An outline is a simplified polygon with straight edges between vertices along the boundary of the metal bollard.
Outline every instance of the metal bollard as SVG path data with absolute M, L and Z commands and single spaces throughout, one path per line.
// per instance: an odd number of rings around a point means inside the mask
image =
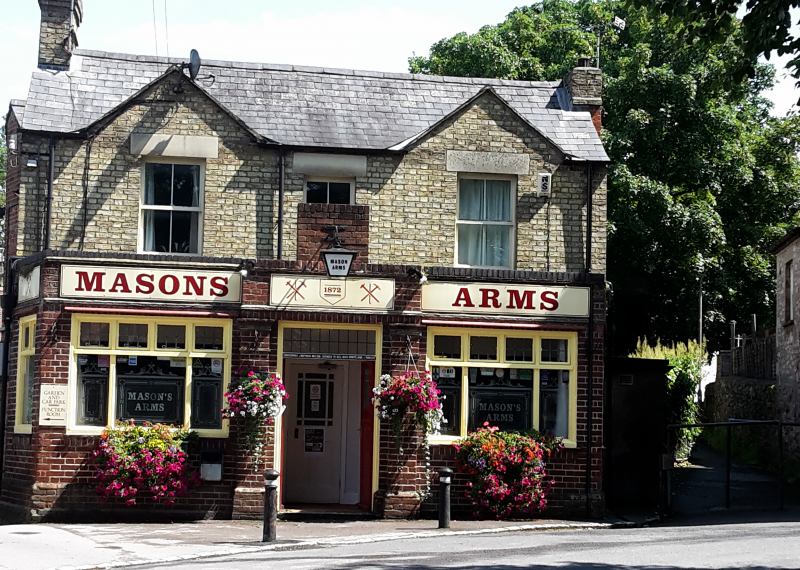
M 277 504 L 277 489 L 279 473 L 276 469 L 269 469 L 264 472 L 265 484 L 264 513 L 264 525 L 263 529 L 262 542 L 272 542 L 276 540 Z
M 439 523 L 438 528 L 450 528 L 451 516 L 451 508 L 450 491 L 453 472 L 450 468 L 443 468 L 439 470 Z

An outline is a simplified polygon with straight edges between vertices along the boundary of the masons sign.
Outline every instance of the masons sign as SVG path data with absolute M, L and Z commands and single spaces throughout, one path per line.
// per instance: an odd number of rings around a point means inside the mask
M 122 385 L 120 406 L 121 410 L 120 419 L 124 420 L 131 419 L 142 421 L 151 421 L 167 423 L 174 423 L 182 421 L 179 406 L 183 406 L 180 383 L 172 380 L 155 381 L 151 380 L 128 380 Z
M 209 303 L 218 302 L 241 302 L 242 278 L 239 272 L 149 269 L 145 268 L 73 266 L 65 265 L 61 269 L 61 280 L 60 289 L 62 297 L 101 299 L 148 300 Z

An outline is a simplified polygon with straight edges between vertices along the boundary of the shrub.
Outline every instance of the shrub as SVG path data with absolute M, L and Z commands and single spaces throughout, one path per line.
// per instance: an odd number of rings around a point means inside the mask
M 638 341 L 636 351 L 629 357 L 642 358 L 667 359 L 673 368 L 669 373 L 665 400 L 666 424 L 690 424 L 699 422 L 698 405 L 696 397 L 698 387 L 702 379 L 702 364 L 707 361 L 705 347 L 692 340 L 688 344 L 680 343 L 669 346 L 661 345 L 658 340 L 652 348 L 645 339 Z M 700 428 L 687 429 L 683 428 L 673 434 L 671 451 L 682 457 L 688 457 L 695 440 L 701 432 Z
M 462 439 L 454 443 L 457 458 L 456 471 L 472 476 L 465 493 L 472 503 L 474 517 L 489 515 L 500 520 L 514 516 L 531 516 L 546 509 L 548 495 L 554 482 L 546 476 L 544 458 L 563 448 L 560 438 L 550 438 L 546 445 L 534 437 L 513 432 L 500 432 L 497 427 L 490 427 L 487 422 L 484 427 L 469 433 Z
M 188 465 L 186 453 L 179 446 L 193 436 L 187 430 L 161 424 L 136 426 L 131 419 L 130 423 L 118 423 L 116 427 L 103 432 L 99 446 L 93 453 L 91 463 L 96 472 L 95 477 L 98 481 L 96 488 L 102 502 L 113 496 L 124 498 L 129 506 L 136 504 L 136 498 L 142 492 L 151 493 L 152 500 L 166 504 L 173 504 L 176 497 L 187 495 L 199 482 L 199 475 Z

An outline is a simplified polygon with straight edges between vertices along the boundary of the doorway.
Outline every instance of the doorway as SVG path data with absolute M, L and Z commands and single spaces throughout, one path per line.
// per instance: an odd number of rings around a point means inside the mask
M 288 390 L 291 396 L 286 410 L 284 435 L 283 500 L 285 504 L 294 503 L 341 504 L 354 505 L 359 503 L 360 483 L 361 389 L 358 363 L 287 359 L 285 366 Z

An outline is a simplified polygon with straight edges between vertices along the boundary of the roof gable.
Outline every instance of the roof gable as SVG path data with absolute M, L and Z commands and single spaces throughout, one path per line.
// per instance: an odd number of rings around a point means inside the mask
M 588 112 L 564 111 L 558 103 L 557 90 L 564 88 L 557 82 L 522 82 L 492 79 L 458 78 L 213 61 L 205 61 L 195 84 L 229 114 L 262 139 L 285 145 L 334 149 L 388 150 L 420 136 L 452 114 L 488 87 L 519 116 L 574 160 L 608 161 L 607 156 Z M 130 100 L 182 60 L 76 50 L 71 71 L 62 72 L 36 71 L 33 75 L 23 125 L 24 129 L 73 133 L 81 132 Z

